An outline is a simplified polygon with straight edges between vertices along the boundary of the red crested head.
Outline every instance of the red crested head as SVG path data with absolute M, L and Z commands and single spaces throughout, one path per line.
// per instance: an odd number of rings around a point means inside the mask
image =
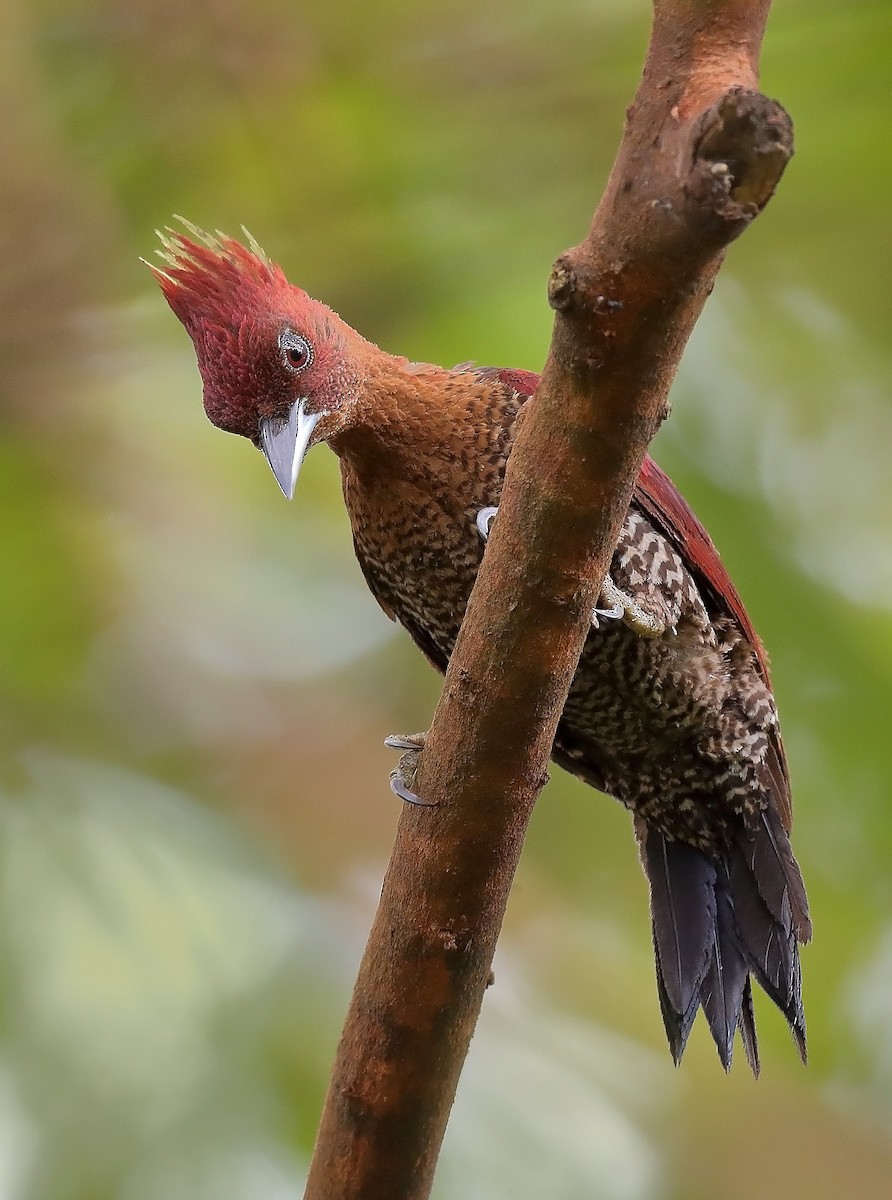
M 279 266 L 272 262 L 246 231 L 249 247 L 223 234 L 208 235 L 183 220 L 189 236 L 170 230 L 159 234 L 164 248 L 157 252 L 164 266 L 149 264 L 169 304 L 192 338 L 204 387 L 204 408 L 211 421 L 221 429 L 246 437 L 263 450 L 286 496 L 292 493 L 300 463 L 310 443 L 330 437 L 350 423 L 350 404 L 356 397 L 358 374 L 356 355 L 373 349 L 332 311 L 289 282 Z

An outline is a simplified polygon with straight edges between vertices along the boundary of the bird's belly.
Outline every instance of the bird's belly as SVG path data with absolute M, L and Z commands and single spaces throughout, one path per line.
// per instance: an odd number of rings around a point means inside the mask
M 674 628 L 659 637 L 643 637 L 620 621 L 602 621 L 590 631 L 569 693 L 555 743 L 555 761 L 610 795 L 669 835 L 713 850 L 722 839 L 723 826 L 758 794 L 752 767 L 766 745 L 765 733 L 735 701 L 748 685 L 766 690 L 754 669 L 732 653 L 737 633 L 718 640 L 699 599 L 697 606 L 688 606 Z M 397 538 L 392 527 L 386 554 L 356 539 L 357 553 L 370 586 L 383 606 L 393 613 L 436 667 L 446 670 L 484 548 L 470 514 L 467 522 L 452 520 L 450 537 L 430 541 L 423 525 L 403 528 Z
M 445 670 L 461 624 L 483 552 L 483 544 L 476 531 L 461 537 L 454 518 L 446 528 L 452 527 L 453 536 L 434 538 L 427 537 L 428 523 L 402 529 L 383 553 L 377 544 L 367 544 L 361 536 L 355 536 L 356 552 L 369 586 L 383 607 L 391 612 L 439 669 Z
M 756 671 L 742 655 L 735 660 L 728 643 L 707 638 L 704 631 L 682 622 L 677 633 L 654 639 L 642 638 L 626 627 L 593 630 L 587 639 L 556 736 L 554 758 L 560 765 L 611 795 L 664 834 L 712 852 L 722 847 L 729 826 L 765 802 L 757 774 L 768 744 L 768 724 L 775 719 L 773 704 L 763 709 L 763 694 L 769 695 Z

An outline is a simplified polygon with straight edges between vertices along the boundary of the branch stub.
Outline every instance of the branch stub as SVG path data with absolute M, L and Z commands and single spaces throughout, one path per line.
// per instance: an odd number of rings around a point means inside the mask
M 551 307 L 557 311 L 566 311 L 572 303 L 577 289 L 577 276 L 575 270 L 564 255 L 555 262 L 548 285 L 548 297 Z

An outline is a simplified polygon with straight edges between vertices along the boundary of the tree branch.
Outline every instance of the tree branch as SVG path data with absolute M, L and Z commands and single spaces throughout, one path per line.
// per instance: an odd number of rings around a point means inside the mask
M 711 289 L 726 246 L 766 204 L 792 152 L 792 129 L 784 110 L 756 92 L 758 54 L 770 0 L 655 0 L 653 30 L 641 85 L 630 109 L 617 159 L 586 240 L 557 259 L 548 287 L 556 317 L 551 348 L 537 396 L 526 406 L 509 463 L 500 507 L 415 778 L 415 790 L 437 808 L 404 807 L 396 842 L 334 1067 L 307 1187 L 307 1200 L 421 1200 L 428 1195 L 455 1088 L 479 1012 L 507 899 L 533 804 L 545 780 L 554 734 L 647 445 L 668 412 L 667 394 L 684 345 Z

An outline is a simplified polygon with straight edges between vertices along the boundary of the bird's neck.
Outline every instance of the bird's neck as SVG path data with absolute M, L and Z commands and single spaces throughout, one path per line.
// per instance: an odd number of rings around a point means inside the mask
M 435 367 L 419 367 L 396 359 L 369 374 L 355 403 L 350 425 L 330 439 L 330 445 L 342 460 L 342 467 L 369 487 L 392 479 L 429 488 L 455 480 L 460 462 L 467 462 L 479 437 L 480 414 L 473 402 L 479 387 L 473 378 Z
M 499 503 L 503 473 L 521 399 L 504 385 L 473 373 L 398 364 L 372 377 L 349 428 L 344 428 L 329 442 L 340 456 L 343 489 L 357 556 L 370 587 L 386 611 L 401 620 L 431 660 L 445 666 L 484 547 L 477 522 L 480 510 Z M 430 593 L 431 578 L 451 581 L 437 596 Z

